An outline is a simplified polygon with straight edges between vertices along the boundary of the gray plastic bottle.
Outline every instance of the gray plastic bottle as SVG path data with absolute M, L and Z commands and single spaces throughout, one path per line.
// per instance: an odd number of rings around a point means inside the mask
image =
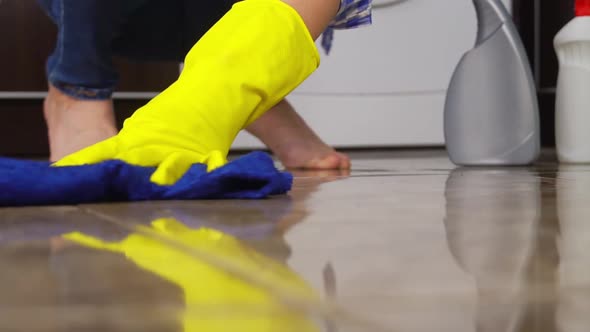
M 465 166 L 486 166 L 498 165 L 503 166 L 526 165 L 536 161 L 540 151 L 540 135 L 538 105 L 535 86 L 531 70 L 523 45 L 509 13 L 500 0 L 473 0 L 477 12 L 478 26 L 476 46 L 463 56 L 454 73 L 449 87 L 445 105 L 444 118 L 444 133 L 448 152 L 453 163 Z

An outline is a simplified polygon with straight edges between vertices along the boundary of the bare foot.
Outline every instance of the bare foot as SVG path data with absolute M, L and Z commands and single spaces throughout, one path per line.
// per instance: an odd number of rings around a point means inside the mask
M 279 159 L 286 168 L 295 169 L 314 169 L 318 170 L 335 169 L 350 169 L 351 165 L 349 157 L 336 151 L 321 140 L 297 113 L 291 105 L 285 100 L 283 100 L 273 108 L 267 112 L 247 128 L 248 131 L 262 141 Z
M 48 129 L 50 148 L 50 161 L 57 161 L 68 155 L 113 136 L 117 134 L 112 100 L 91 101 L 75 99 L 64 94 L 56 88 L 50 85 L 49 89 L 49 93 L 44 103 L 44 114 Z

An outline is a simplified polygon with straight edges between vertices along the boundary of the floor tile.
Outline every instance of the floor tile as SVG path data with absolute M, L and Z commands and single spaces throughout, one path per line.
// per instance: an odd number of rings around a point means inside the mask
M 13 318 L 0 319 L 0 330 L 55 331 L 73 330 L 106 331 L 170 331 L 231 330 L 238 324 L 246 331 L 303 331 L 307 330 L 332 331 L 583 332 L 590 326 L 590 250 L 590 166 L 557 165 L 549 152 L 533 167 L 501 167 L 463 168 L 452 165 L 443 151 L 419 151 L 354 153 L 352 172 L 294 172 L 296 180 L 291 194 L 258 201 L 153 202 L 0 210 L 0 294 L 0 315 Z M 244 322 L 267 322 L 270 317 L 284 317 L 270 325 L 246 326 Z M 225 320 L 226 326 L 205 325 Z

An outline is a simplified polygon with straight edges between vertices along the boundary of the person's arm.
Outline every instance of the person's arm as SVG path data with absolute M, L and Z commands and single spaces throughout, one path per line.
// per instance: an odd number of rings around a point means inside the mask
M 318 38 L 324 30 L 325 30 L 336 15 L 340 6 L 340 0 L 283 0 L 283 2 L 287 3 L 297 11 L 304 21 L 314 40 Z

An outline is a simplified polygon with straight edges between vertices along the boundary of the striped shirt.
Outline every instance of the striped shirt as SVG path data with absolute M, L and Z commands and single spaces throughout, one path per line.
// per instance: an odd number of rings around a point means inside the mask
M 372 0 L 341 0 L 341 6 L 335 18 L 323 34 L 321 43 L 327 55 L 329 53 L 333 44 L 334 34 L 334 30 L 341 29 L 350 29 L 365 26 L 372 24 Z

